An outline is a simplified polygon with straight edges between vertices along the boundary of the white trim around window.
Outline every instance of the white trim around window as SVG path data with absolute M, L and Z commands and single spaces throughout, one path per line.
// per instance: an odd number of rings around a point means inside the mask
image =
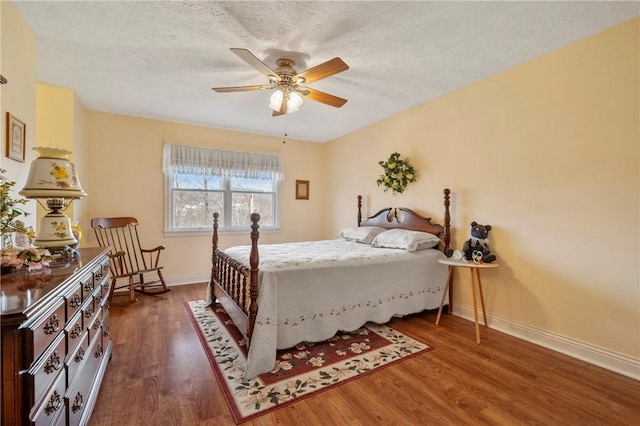
M 198 147 L 166 142 L 163 151 L 163 164 L 165 195 L 165 212 L 164 219 L 165 236 L 205 235 L 211 232 L 214 212 L 220 213 L 219 228 L 222 233 L 246 232 L 250 224 L 249 215 L 255 211 L 261 214 L 261 231 L 270 231 L 279 230 L 279 203 L 280 183 L 284 176 L 283 160 L 279 155 L 222 150 L 204 147 Z

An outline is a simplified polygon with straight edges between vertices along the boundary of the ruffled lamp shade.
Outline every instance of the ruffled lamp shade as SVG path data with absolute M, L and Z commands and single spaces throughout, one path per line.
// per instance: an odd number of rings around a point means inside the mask
M 46 199 L 46 208 L 50 211 L 41 219 L 34 245 L 49 248 L 63 247 L 78 244 L 77 240 L 73 234 L 70 220 L 62 213 L 69 205 L 64 199 L 80 199 L 88 195 L 82 188 L 73 163 L 68 158 L 71 152 L 64 149 L 53 147 L 33 147 L 40 154 L 31 164 L 27 182 L 19 194 L 30 199 Z

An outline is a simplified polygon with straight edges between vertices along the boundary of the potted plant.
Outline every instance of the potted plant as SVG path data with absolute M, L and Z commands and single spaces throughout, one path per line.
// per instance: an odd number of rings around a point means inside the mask
M 0 213 L 0 246 L 3 247 L 13 246 L 13 233 L 20 233 L 27 234 L 28 230 L 25 227 L 24 222 L 18 219 L 22 215 L 26 216 L 29 214 L 23 210 L 21 206 L 26 204 L 27 200 L 23 198 L 17 198 L 15 199 L 11 197 L 11 192 L 16 183 L 7 179 L 4 175 L 7 171 L 0 168 L 0 196 L 1 200 Z
M 0 168 L 0 196 L 1 200 L 0 209 L 0 263 L 3 273 L 17 269 L 25 266 L 30 270 L 36 270 L 49 265 L 49 261 L 53 259 L 47 249 L 36 247 L 23 247 L 14 245 L 14 234 L 25 234 L 30 239 L 35 238 L 35 233 L 31 227 L 27 228 L 24 223 L 19 217 L 30 214 L 23 210 L 22 206 L 26 204 L 27 200 L 23 198 L 12 198 L 11 192 L 16 183 L 8 179 L 3 175 L 7 171 Z

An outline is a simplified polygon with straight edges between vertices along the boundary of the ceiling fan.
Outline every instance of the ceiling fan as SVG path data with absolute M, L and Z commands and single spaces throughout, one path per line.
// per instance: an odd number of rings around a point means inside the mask
M 261 85 L 226 87 L 215 87 L 211 89 L 219 93 L 276 89 L 271 97 L 269 106 L 273 109 L 273 117 L 297 111 L 302 103 L 302 97 L 338 108 L 344 105 L 348 100 L 305 86 L 308 84 L 336 74 L 349 69 L 348 65 L 338 57 L 332 59 L 328 61 L 299 73 L 294 69 L 295 63 L 292 59 L 281 58 L 276 61 L 276 70 L 272 69 L 245 48 L 231 48 L 230 50 L 269 79 L 269 84 Z

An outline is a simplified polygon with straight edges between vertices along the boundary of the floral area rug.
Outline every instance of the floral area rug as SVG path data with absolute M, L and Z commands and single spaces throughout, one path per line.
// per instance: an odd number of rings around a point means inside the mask
M 362 376 L 412 356 L 431 350 L 430 346 L 402 334 L 388 326 L 369 323 L 357 330 L 350 332 L 341 332 L 326 341 L 317 343 L 302 343 L 293 348 L 278 351 L 276 364 L 272 371 L 247 380 L 242 377 L 247 354 L 246 342 L 222 307 L 206 308 L 203 300 L 184 303 L 237 424 L 295 402 L 301 399 Z

